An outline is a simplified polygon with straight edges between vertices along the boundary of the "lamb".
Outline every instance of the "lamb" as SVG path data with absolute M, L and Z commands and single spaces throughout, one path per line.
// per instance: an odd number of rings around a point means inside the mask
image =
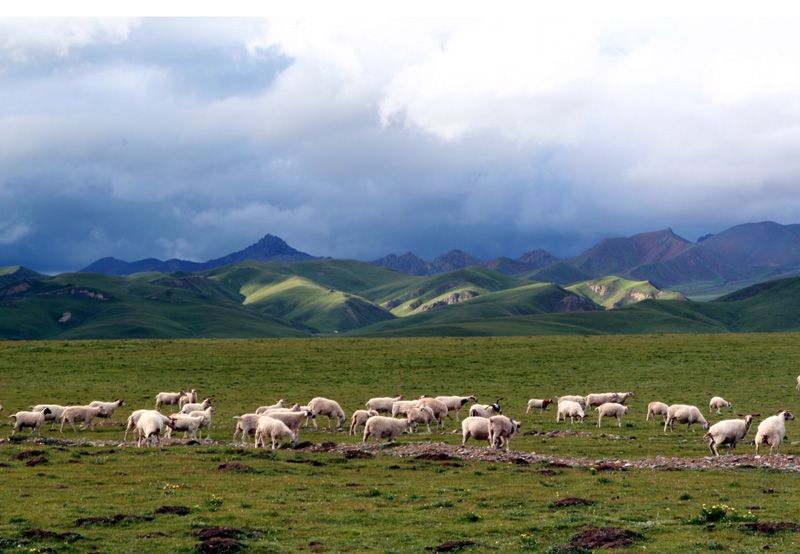
M 489 418 L 495 415 L 503 414 L 498 402 L 503 398 L 498 398 L 494 404 L 486 404 L 482 405 L 478 404 L 474 404 L 470 407 L 469 414 L 470 417 L 480 417 Z
M 247 437 L 255 434 L 258 422 L 263 416 L 259 414 L 252 413 L 248 414 L 245 414 L 241 416 L 233 416 L 237 421 L 236 427 L 233 436 L 233 441 L 236 442 L 237 435 L 241 435 L 243 443 L 247 443 Z
M 254 413 L 260 414 L 264 414 L 266 412 L 270 410 L 277 409 L 281 409 L 285 408 L 286 404 L 285 399 L 278 399 L 275 404 L 266 406 L 262 406 L 256 409 Z
M 728 454 L 731 454 L 731 449 L 735 453 L 736 442 L 743 441 L 750 429 L 755 416 L 748 414 L 742 419 L 723 420 L 711 426 L 704 438 L 709 438 L 709 447 L 713 455 L 719 456 L 718 447 L 727 444 L 728 446 Z
M 386 438 L 388 442 L 392 442 L 412 424 L 407 418 L 397 419 L 391 417 L 381 416 L 375 416 L 368 419 L 365 425 L 364 433 L 362 442 L 366 443 L 369 436 L 374 436 L 378 443 L 382 438 Z
M 577 417 L 582 424 L 585 417 L 584 409 L 578 401 L 562 400 L 558 402 L 558 406 L 556 422 L 560 421 L 562 415 L 566 421 L 566 417 L 570 417 L 572 424 Z
M 557 403 L 564 401 L 569 401 L 576 402 L 580 405 L 583 410 L 586 410 L 587 408 L 586 398 L 582 396 L 578 395 L 566 395 L 561 397 L 554 397 Z
M 405 416 L 409 410 L 417 406 L 418 400 L 413 400 L 409 401 L 403 400 L 398 400 L 392 403 L 391 416 L 396 418 L 399 414 Z
M 456 417 L 456 421 L 459 421 L 460 409 L 465 404 L 468 402 L 477 402 L 477 396 L 471 395 L 466 397 L 458 396 L 438 396 L 434 398 L 444 403 L 447 407 L 449 411 L 455 411 Z
M 351 425 L 349 431 L 349 435 L 356 435 L 358 427 L 364 425 L 369 418 L 380 414 L 375 409 L 370 409 L 368 410 L 357 410 L 353 412 L 351 420 Z
M 674 422 L 689 424 L 686 426 L 694 433 L 694 423 L 700 423 L 705 431 L 709 429 L 709 424 L 705 419 L 700 411 L 697 407 L 690 405 L 675 404 L 668 407 L 666 421 L 665 420 L 664 432 L 666 433 L 668 427 L 672 431 Z
M 621 427 L 621 416 L 627 414 L 629 407 L 619 403 L 611 402 L 606 402 L 595 409 L 598 411 L 598 420 L 597 427 L 600 428 L 603 417 L 615 417 L 618 427 Z
M 732 404 L 721 397 L 717 396 L 712 397 L 709 403 L 709 412 L 716 408 L 716 413 L 720 414 L 721 408 L 732 408 Z
M 444 429 L 445 425 L 444 421 L 448 414 L 449 409 L 444 402 L 433 398 L 428 398 L 426 397 L 419 400 L 416 407 L 421 407 L 426 406 L 432 410 L 437 421 L 437 428 Z
M 656 401 L 648 403 L 648 409 L 646 417 L 647 422 L 652 414 L 654 421 L 656 415 L 661 415 L 664 421 L 666 419 L 668 411 L 668 406 L 664 403 Z
M 530 413 L 532 409 L 540 409 L 540 413 L 541 415 L 549 405 L 553 403 L 552 399 L 530 399 L 527 404 L 526 413 Z
M 90 402 L 89 407 L 97 407 L 101 409 L 101 410 L 97 417 L 103 418 L 107 420 L 113 421 L 113 414 L 117 408 L 121 406 L 125 406 L 124 399 L 118 399 L 112 402 L 94 401 Z
M 50 413 L 48 407 L 41 411 L 20 411 L 14 414 L 9 415 L 8 417 L 14 419 L 14 426 L 12 432 L 12 436 L 20 429 L 24 427 L 29 427 L 31 436 L 35 430 L 40 437 L 41 435 L 41 428 L 45 420 L 46 415 Z
M 369 399 L 365 404 L 367 410 L 373 410 L 379 413 L 385 413 L 389 414 L 392 410 L 392 406 L 395 401 L 400 401 L 405 400 L 402 394 L 394 397 L 377 397 Z
M 412 424 L 411 428 L 413 432 L 419 424 L 425 424 L 427 427 L 427 432 L 431 434 L 430 423 L 437 420 L 435 413 L 429 406 L 419 406 L 421 407 L 413 408 L 406 414 L 407 418 Z
M 609 392 L 607 393 L 595 393 L 589 394 L 585 396 L 586 406 L 585 404 L 584 409 L 591 407 L 597 408 L 604 403 L 611 402 L 619 402 L 619 398 L 617 393 L 613 392 Z
M 160 445 L 160 435 L 164 427 L 173 427 L 173 422 L 167 417 L 154 410 L 145 410 L 140 415 L 136 424 L 136 435 L 138 436 L 137 447 L 141 447 L 143 441 L 152 444 L 152 439 L 156 440 L 156 445 Z
M 755 439 L 756 449 L 756 455 L 758 455 L 759 447 L 761 443 L 767 443 L 770 447 L 770 456 L 773 452 L 773 449 L 777 449 L 777 453 L 780 454 L 780 448 L 785 434 L 785 421 L 794 419 L 793 414 L 786 410 L 784 410 L 773 416 L 768 417 L 759 424 Z
M 202 411 L 206 410 L 210 406 L 212 406 L 212 401 L 210 398 L 206 398 L 200 403 L 188 403 L 184 404 L 179 413 L 183 414 L 187 414 L 193 411 Z
M 520 430 L 521 426 L 520 422 L 511 419 L 503 415 L 500 415 L 489 418 L 489 435 L 488 439 L 491 446 L 496 449 L 501 447 L 504 442 L 508 452 L 510 448 L 510 440 L 512 436 Z
M 196 433 L 205 419 L 203 415 L 195 416 L 191 416 L 187 414 L 172 414 L 169 418 L 173 424 L 165 431 L 165 438 L 171 439 L 172 431 L 182 431 L 185 433 L 189 433 L 189 437 L 192 441 L 197 439 Z
M 185 403 L 197 403 L 197 398 L 198 398 L 196 389 L 191 389 L 191 391 L 180 397 L 178 403 L 181 409 Z
M 324 415 L 328 417 L 328 429 L 332 428 L 332 418 L 336 418 L 338 422 L 337 428 L 341 428 L 346 419 L 344 412 L 338 403 L 334 400 L 321 397 L 315 397 L 307 404 L 314 417 L 312 420 L 316 429 L 317 427 L 316 416 L 320 415 Z
M 82 429 L 85 429 L 88 424 L 90 429 L 94 430 L 93 423 L 94 419 L 99 415 L 101 408 L 88 406 L 69 406 L 65 408 L 62 417 L 60 431 L 62 434 L 65 423 L 69 422 L 72 426 L 74 431 L 77 433 L 77 429 L 75 426 L 75 422 L 83 422 Z
M 268 416 L 264 416 L 259 419 L 255 432 L 255 446 L 266 448 L 266 439 L 270 437 L 272 444 L 272 449 L 275 450 L 277 440 L 287 437 L 293 437 L 294 435 L 291 429 L 281 421 Z
M 489 419 L 481 417 L 468 417 L 461 421 L 462 427 L 462 447 L 470 437 L 477 440 L 485 440 L 489 441 Z M 487 443 L 491 446 L 491 442 Z
M 209 406 L 206 410 L 190 412 L 188 415 L 193 416 L 199 416 L 203 417 L 203 421 L 200 425 L 198 430 L 199 434 L 199 438 L 202 439 L 202 430 L 203 428 L 207 429 L 206 440 L 210 440 L 210 434 L 211 416 L 216 413 L 216 409 L 212 406 Z
M 156 395 L 156 403 L 155 408 L 157 409 L 161 406 L 166 404 L 172 406 L 176 405 L 180 405 L 181 398 L 188 396 L 189 395 L 185 391 L 181 391 L 176 393 L 165 392 L 161 392 Z
M 300 424 L 309 417 L 316 417 L 309 411 L 301 412 L 289 410 L 273 410 L 266 413 L 264 417 L 270 417 L 278 420 L 284 423 L 292 432 L 292 441 L 295 445 L 298 441 Z

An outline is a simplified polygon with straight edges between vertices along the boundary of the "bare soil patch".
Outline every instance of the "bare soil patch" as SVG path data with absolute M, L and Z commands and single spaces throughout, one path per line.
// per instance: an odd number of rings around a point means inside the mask
M 437 546 L 433 547 L 428 547 L 425 549 L 435 552 L 452 552 L 456 551 L 461 550 L 467 547 L 476 545 L 475 541 L 465 540 L 449 540 Z
M 595 504 L 592 501 L 575 497 L 567 497 L 554 502 L 554 507 L 567 507 L 579 505 L 589 506 Z
M 637 540 L 643 539 L 642 535 L 630 530 L 618 528 L 603 528 L 591 527 L 586 529 L 574 537 L 570 543 L 571 545 L 589 549 L 596 548 L 618 548 L 631 545 Z
M 756 522 L 752 523 L 746 523 L 741 526 L 750 531 L 768 534 L 775 534 L 775 533 L 783 530 L 800 531 L 800 525 L 786 522 Z

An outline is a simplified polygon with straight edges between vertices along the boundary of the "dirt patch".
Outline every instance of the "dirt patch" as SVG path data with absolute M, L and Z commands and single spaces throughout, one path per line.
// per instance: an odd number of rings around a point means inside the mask
M 741 526 L 750 531 L 768 534 L 773 534 L 783 530 L 800 531 L 800 525 L 786 522 L 757 522 L 753 523 L 746 523 Z
M 467 547 L 476 545 L 477 543 L 467 540 L 463 541 L 457 540 L 449 540 L 437 546 L 433 547 L 426 547 L 426 549 L 435 552 L 452 552 L 460 550 Z
M 49 462 L 48 461 L 45 457 L 37 457 L 29 460 L 24 464 L 28 467 L 32 467 L 45 463 Z
M 38 450 L 27 450 L 29 451 L 24 451 L 13 455 L 12 458 L 16 460 L 21 460 L 34 457 L 38 457 L 45 456 L 48 454 L 46 451 Z
M 295 460 L 286 460 L 287 463 L 308 464 L 314 467 L 319 467 L 324 465 L 324 463 L 318 460 L 308 459 L 299 459 Z
M 203 528 L 195 530 L 191 532 L 191 535 L 203 541 L 207 541 L 211 539 L 220 538 L 238 538 L 245 533 L 241 530 L 236 528 L 220 526 L 222 527 Z
M 203 542 L 194 549 L 197 551 L 206 554 L 226 554 L 239 552 L 247 548 L 246 545 L 232 538 L 213 538 Z
M 158 508 L 153 513 L 160 514 L 166 514 L 187 515 L 191 512 L 191 508 L 184 506 L 169 506 L 165 505 Z
M 575 497 L 567 497 L 554 502 L 554 507 L 567 507 L 579 505 L 586 506 L 590 506 L 594 504 L 592 501 Z
M 594 548 L 618 548 L 631 545 L 634 541 L 642 539 L 642 535 L 630 530 L 618 528 L 603 528 L 591 527 L 586 529 L 574 537 L 570 543 L 570 545 L 589 549 Z
M 365 459 L 375 457 L 371 453 L 358 450 L 353 450 L 345 452 L 344 457 L 347 459 Z
M 222 471 L 227 471 L 239 473 L 254 473 L 255 471 L 252 467 L 236 462 L 229 462 L 221 465 L 217 467 L 217 470 Z
M 74 542 L 83 538 L 80 534 L 74 533 L 65 533 L 61 534 L 36 528 L 31 528 L 23 533 L 23 537 L 41 540 L 44 539 L 51 539 L 66 542 Z
M 441 461 L 447 461 L 456 459 L 456 458 L 446 453 L 442 452 L 427 452 L 415 456 L 415 460 Z
M 618 463 L 610 462 L 602 462 L 595 467 L 596 471 L 626 471 L 627 469 Z
M 107 517 L 95 517 L 81 518 L 75 521 L 75 525 L 80 527 L 81 526 L 93 524 L 115 525 L 125 521 L 154 521 L 155 517 L 145 516 L 141 516 L 129 514 L 115 514 Z

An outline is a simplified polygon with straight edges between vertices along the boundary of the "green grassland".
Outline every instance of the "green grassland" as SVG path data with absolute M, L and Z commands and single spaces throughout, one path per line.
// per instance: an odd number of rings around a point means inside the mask
M 462 552 L 554 552 L 588 527 L 619 527 L 641 534 L 631 545 L 603 551 L 708 552 L 794 552 L 800 548 L 800 533 L 786 529 L 772 536 L 743 529 L 746 522 L 797 522 L 800 515 L 795 473 L 747 466 L 728 471 L 599 470 L 596 461 L 664 457 L 694 459 L 710 455 L 701 435 L 679 427 L 670 434 L 644 416 L 649 400 L 698 404 L 712 423 L 738 412 L 772 413 L 784 408 L 796 409 L 796 359 L 800 335 L 786 334 L 737 334 L 351 339 L 145 340 L 0 343 L 3 416 L 0 439 L 11 436 L 8 415 L 37 403 L 75 403 L 126 398 L 115 419 L 123 421 L 134 409 L 153 407 L 157 392 L 194 388 L 213 398 L 217 411 L 211 431 L 213 442 L 140 449 L 119 444 L 125 429 L 115 425 L 97 426 L 95 431 L 43 431 L 44 443 L 16 439 L 0 445 L 0 550 L 11 552 L 196 552 L 200 542 L 191 532 L 220 525 L 237 528 L 248 552 L 427 552 L 446 541 L 473 541 Z M 465 460 L 430 461 L 393 456 L 394 446 L 372 451 L 372 458 L 350 459 L 336 452 L 315 453 L 284 448 L 274 452 L 231 443 L 233 417 L 280 398 L 304 403 L 317 394 L 339 400 L 348 415 L 372 396 L 402 394 L 411 399 L 421 394 L 475 394 L 482 401 L 500 400 L 505 413 L 521 421 L 523 433 L 573 430 L 578 434 L 550 437 L 532 433 L 512 439 L 512 450 L 590 460 L 594 465 L 519 464 Z M 525 414 L 527 398 L 609 391 L 635 391 L 622 427 L 556 423 L 553 406 L 544 413 Z M 446 431 L 401 436 L 397 443 L 460 443 L 456 422 L 448 419 Z M 316 444 L 360 442 L 345 431 L 301 430 L 300 440 Z M 721 415 L 707 413 L 710 396 L 723 395 L 735 408 Z M 784 456 L 800 456 L 794 422 L 788 422 Z M 579 496 L 593 505 L 557 508 L 556 500 Z M 725 504 L 724 519 L 712 522 L 708 507 Z M 187 515 L 156 513 L 161 506 L 185 506 Z M 84 518 L 107 518 L 116 514 L 140 516 L 115 523 Z M 31 466 L 22 454 L 33 450 L 46 462 Z M 232 462 L 246 467 L 248 474 L 218 469 Z M 753 454 L 753 445 L 742 444 L 736 453 Z M 62 536 L 31 532 L 32 527 Z

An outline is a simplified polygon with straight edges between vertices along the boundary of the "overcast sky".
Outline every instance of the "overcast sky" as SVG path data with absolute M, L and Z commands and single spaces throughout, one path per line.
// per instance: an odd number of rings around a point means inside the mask
M 797 19 L 773 13 L 764 15 L 576 13 L 507 10 L 493 15 L 342 13 L 311 17 L 284 13 L 264 18 L 90 18 L 0 19 L 0 266 L 21 265 L 48 273 L 77 270 L 102 257 L 208 260 L 245 248 L 269 232 L 312 255 L 369 260 L 410 251 L 427 260 L 456 248 L 487 260 L 542 248 L 561 258 L 576 255 L 603 238 L 668 228 L 690 240 L 746 222 L 800 223 L 800 36 Z

